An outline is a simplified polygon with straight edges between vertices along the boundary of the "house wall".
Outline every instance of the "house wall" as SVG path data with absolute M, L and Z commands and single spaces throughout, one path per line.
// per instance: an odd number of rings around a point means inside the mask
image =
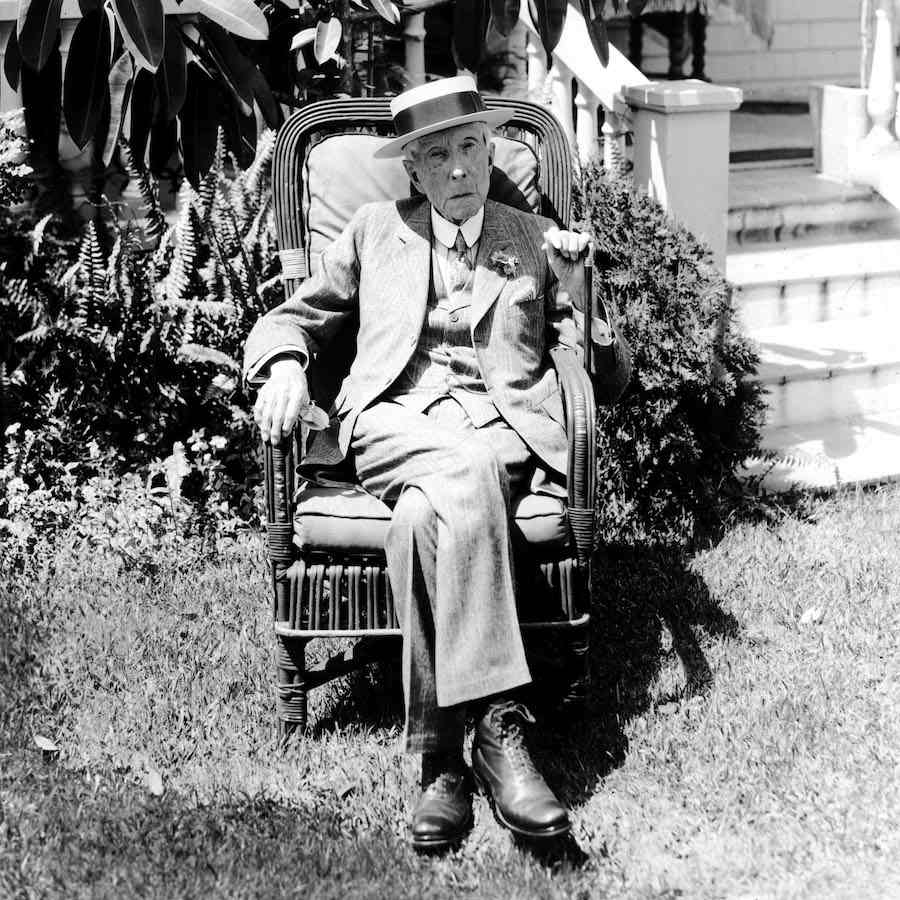
M 719 5 L 708 27 L 706 73 L 714 82 L 737 86 L 743 90 L 746 99 L 807 99 L 809 83 L 822 81 L 858 86 L 860 51 L 859 3 L 852 0 L 779 0 L 776 6 L 774 39 L 770 48 L 726 7 Z M 666 72 L 668 66 L 667 43 L 658 33 L 645 28 L 643 70 L 649 74 Z M 627 31 L 618 30 L 614 40 L 620 49 L 627 50 Z

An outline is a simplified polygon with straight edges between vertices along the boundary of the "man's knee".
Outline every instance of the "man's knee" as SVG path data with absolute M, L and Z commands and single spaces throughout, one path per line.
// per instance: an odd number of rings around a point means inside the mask
M 421 533 L 434 525 L 436 515 L 434 508 L 425 493 L 417 487 L 410 485 L 401 494 L 392 513 L 391 524 L 392 529 L 411 530 L 415 533 Z
M 479 437 L 470 439 L 457 449 L 457 454 L 464 478 L 474 491 L 479 492 L 497 483 L 502 484 L 505 478 L 505 469 L 496 451 L 488 441 Z

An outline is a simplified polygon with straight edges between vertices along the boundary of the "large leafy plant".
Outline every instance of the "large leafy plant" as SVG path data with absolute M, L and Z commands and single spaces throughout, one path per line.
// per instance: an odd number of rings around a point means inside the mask
M 165 168 L 174 152 L 180 154 L 186 176 L 195 188 L 213 163 L 218 127 L 223 127 L 238 158 L 248 163 L 256 143 L 258 121 L 277 129 L 283 107 L 338 93 L 375 92 L 373 22 L 390 30 L 401 24 L 401 16 L 446 2 L 454 2 L 454 53 L 458 66 L 477 71 L 490 21 L 501 34 L 508 35 L 519 18 L 520 0 L 234 0 L 78 0 L 81 13 L 68 50 L 64 71 L 59 42 L 63 0 L 19 0 L 17 25 L 5 50 L 5 78 L 16 89 L 21 82 L 30 133 L 45 157 L 53 163 L 61 115 L 75 144 L 82 149 L 92 141 L 96 160 L 105 167 L 111 160 L 120 136 L 126 137 L 138 162 L 146 160 L 154 172 Z M 569 0 L 526 0 L 549 57 L 560 40 Z M 604 62 L 609 54 L 604 17 L 623 10 L 622 0 L 573 0 L 583 11 L 594 48 Z M 647 0 L 626 0 L 629 11 L 638 13 Z

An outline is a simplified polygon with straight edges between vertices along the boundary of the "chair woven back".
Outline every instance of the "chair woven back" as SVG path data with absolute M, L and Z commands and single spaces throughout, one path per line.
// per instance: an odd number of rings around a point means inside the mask
M 285 297 L 290 296 L 309 271 L 309 241 L 303 207 L 304 172 L 309 151 L 325 136 L 337 134 L 362 132 L 387 136 L 393 135 L 388 98 L 326 100 L 301 108 L 289 118 L 278 134 L 273 161 L 273 193 L 276 228 L 283 266 Z M 533 149 L 539 161 L 541 213 L 562 223 L 568 223 L 570 212 L 572 173 L 572 156 L 567 140 L 557 120 L 548 109 L 528 101 L 514 101 L 502 98 L 486 98 L 488 108 L 512 108 L 515 116 L 497 130 L 497 134 L 524 141 Z M 352 181 L 354 172 L 346 172 L 346 177 Z
M 276 229 L 282 266 L 285 297 L 290 297 L 311 270 L 310 243 L 304 206 L 305 179 L 310 152 L 322 139 L 341 134 L 371 134 L 391 137 L 393 133 L 389 98 L 326 100 L 301 108 L 286 121 L 277 137 L 273 162 L 273 195 Z M 497 135 L 526 143 L 537 157 L 539 212 L 561 224 L 569 222 L 573 163 L 570 147 L 558 121 L 548 109 L 528 101 L 515 101 L 503 98 L 485 98 L 488 108 L 513 109 L 514 116 L 496 131 Z M 311 391 L 318 404 L 326 408 L 334 397 L 356 351 L 356 334 L 358 323 L 350 322 L 328 347 L 327 358 L 314 360 L 309 370 Z M 346 177 L 352 185 L 354 171 L 347 171 Z

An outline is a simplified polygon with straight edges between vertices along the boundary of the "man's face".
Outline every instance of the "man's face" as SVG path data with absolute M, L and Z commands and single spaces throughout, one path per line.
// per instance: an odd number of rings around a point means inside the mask
M 435 209 L 447 219 L 458 224 L 473 216 L 484 204 L 488 191 L 493 153 L 493 145 L 487 138 L 487 128 L 481 123 L 472 123 L 458 126 L 420 138 L 403 163 L 412 182 L 427 198 Z

